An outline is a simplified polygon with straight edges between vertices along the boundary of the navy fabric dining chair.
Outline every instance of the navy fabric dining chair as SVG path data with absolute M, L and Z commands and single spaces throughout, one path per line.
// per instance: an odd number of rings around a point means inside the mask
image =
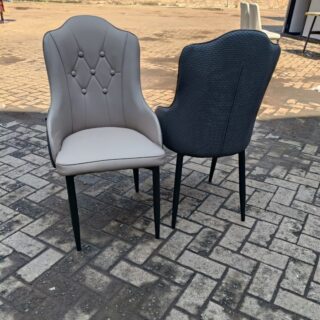
M 172 214 L 172 227 L 175 228 L 178 208 L 182 169 L 184 156 L 201 157 L 212 157 L 212 163 L 209 180 L 212 180 L 217 158 L 237 154 L 239 155 L 239 184 L 241 215 L 241 220 L 245 221 L 245 151 L 250 141 L 257 114 L 266 90 L 280 55 L 280 49 L 279 45 L 272 43 L 264 33 L 252 30 L 237 30 L 225 34 L 215 40 L 204 43 L 188 45 L 183 50 L 180 57 L 177 85 L 174 101 L 170 107 L 158 107 L 156 111 L 161 127 L 163 135 L 163 141 L 166 147 L 177 153 L 177 157 Z

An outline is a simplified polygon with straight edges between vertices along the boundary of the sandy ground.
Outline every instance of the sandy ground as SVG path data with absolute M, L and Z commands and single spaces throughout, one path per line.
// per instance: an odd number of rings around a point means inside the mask
M 132 31 L 139 37 L 141 46 L 141 59 L 142 83 L 145 96 L 151 105 L 170 103 L 175 88 L 177 71 L 177 62 L 182 48 L 188 44 L 210 40 L 226 32 L 239 27 L 239 9 L 211 10 L 207 9 L 171 8 L 153 6 L 125 6 L 43 3 L 25 3 L 6 4 L 6 15 L 7 23 L 0 25 L 0 108 L 8 110 L 47 110 L 49 103 L 49 93 L 47 79 L 42 54 L 42 38 L 45 32 L 58 27 L 71 16 L 85 14 L 101 16 L 120 28 Z M 311 89 L 320 84 L 319 53 L 319 46 L 310 44 L 311 53 L 304 57 L 301 54 L 302 42 L 288 39 L 282 39 L 281 44 L 283 50 L 279 64 L 264 101 L 265 105 L 269 107 L 269 113 L 265 114 L 274 116 L 281 109 L 279 116 L 284 114 L 288 115 L 290 109 L 295 108 L 296 112 L 293 116 L 306 110 L 306 105 L 315 104 L 312 108 L 312 112 L 319 112 L 319 94 Z M 265 29 L 281 32 L 283 21 L 284 11 L 278 10 L 262 10 L 262 19 Z

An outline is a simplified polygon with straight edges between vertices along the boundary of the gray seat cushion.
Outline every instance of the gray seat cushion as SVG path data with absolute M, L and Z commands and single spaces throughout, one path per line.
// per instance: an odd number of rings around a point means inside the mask
M 92 172 L 97 172 L 122 169 L 158 166 L 162 164 L 165 156 L 164 150 L 159 146 L 140 133 L 131 129 L 116 127 L 104 127 L 82 130 L 70 135 L 64 140 L 60 151 L 57 156 L 56 163 L 56 167 L 58 172 L 63 175 L 73 175 Z

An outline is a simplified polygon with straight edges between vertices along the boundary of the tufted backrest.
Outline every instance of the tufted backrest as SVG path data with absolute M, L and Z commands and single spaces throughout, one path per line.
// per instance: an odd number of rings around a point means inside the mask
M 237 30 L 228 33 L 210 42 L 190 45 L 184 48 L 180 58 L 178 80 L 175 98 L 171 108 L 167 111 L 167 119 L 176 125 L 171 126 L 175 132 L 165 129 L 171 125 L 165 123 L 163 127 L 164 140 L 169 148 L 183 154 L 206 157 L 230 155 L 244 150 L 249 143 L 257 113 L 277 62 L 280 54 L 280 47 L 272 43 L 264 33 L 250 30 Z
M 73 132 L 92 127 L 107 126 L 124 126 L 124 117 L 122 105 L 122 65 L 128 36 L 128 32 L 118 30 L 106 21 L 97 17 L 87 16 L 77 16 L 68 20 L 61 28 L 47 33 L 44 39 L 45 58 L 47 63 L 51 90 L 55 90 L 57 81 L 65 83 L 65 90 L 68 94 L 69 106 L 72 118 Z M 54 60 L 60 62 L 59 66 L 50 64 Z M 56 74 L 55 68 L 60 67 L 60 73 Z

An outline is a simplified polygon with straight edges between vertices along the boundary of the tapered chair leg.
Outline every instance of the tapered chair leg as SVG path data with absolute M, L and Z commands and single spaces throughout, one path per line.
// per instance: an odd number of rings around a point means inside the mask
M 212 160 L 210 172 L 209 177 L 209 183 L 213 182 L 212 181 L 213 176 L 215 169 L 217 161 L 217 158 L 213 157 Z
M 156 168 L 152 168 L 153 176 L 153 197 L 154 213 L 155 233 L 156 240 L 160 238 L 160 171 L 159 167 L 154 167 Z
M 74 176 L 66 176 L 66 180 L 68 196 L 69 200 L 70 211 L 74 236 L 76 244 L 77 251 L 81 251 L 81 247 L 80 230 L 79 220 L 77 202 L 75 189 L 74 180 Z
M 133 169 L 134 181 L 135 186 L 135 190 L 138 194 L 139 190 L 139 169 L 135 168 L 137 169 Z
M 181 154 L 177 154 L 176 169 L 175 175 L 174 192 L 173 200 L 172 215 L 172 228 L 174 229 L 176 225 L 177 216 L 179 200 L 180 190 L 181 180 L 183 161 L 183 155 Z
M 243 151 L 239 153 L 239 185 L 240 201 L 241 221 L 245 221 L 245 215 L 246 195 L 246 186 L 245 163 L 245 151 Z

